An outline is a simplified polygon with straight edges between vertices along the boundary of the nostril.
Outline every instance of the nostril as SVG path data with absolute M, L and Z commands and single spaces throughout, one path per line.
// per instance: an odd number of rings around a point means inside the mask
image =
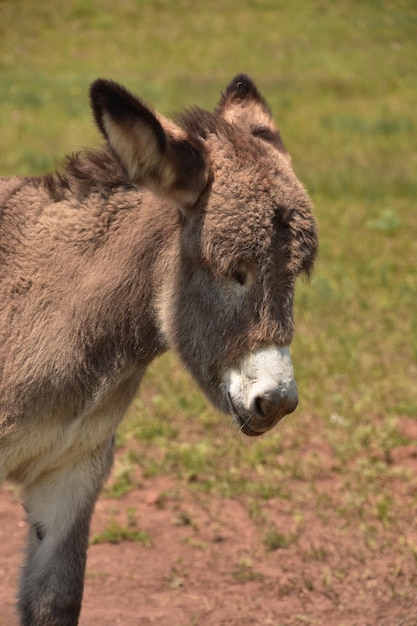
M 249 409 L 252 414 L 263 420 L 269 419 L 273 415 L 280 413 L 282 416 L 293 412 L 296 408 L 298 404 L 298 395 L 296 391 L 292 393 L 288 393 L 284 395 L 282 393 L 258 390 L 258 391 L 251 399 Z
M 264 419 L 267 415 L 267 409 L 265 399 L 263 396 L 259 396 L 255 397 L 254 402 L 253 402 L 256 415 Z

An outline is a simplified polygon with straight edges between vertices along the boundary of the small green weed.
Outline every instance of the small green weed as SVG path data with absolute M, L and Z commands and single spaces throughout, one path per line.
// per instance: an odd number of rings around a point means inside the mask
M 376 503 L 375 508 L 375 512 L 377 517 L 385 526 L 389 526 L 392 518 L 393 503 L 391 497 L 387 494 L 383 494 Z
M 130 451 L 127 454 L 117 459 L 110 484 L 104 489 L 103 496 L 111 498 L 119 498 L 138 486 L 138 482 L 134 479 L 133 474 L 137 468 L 137 464 L 132 461 Z
M 100 571 L 87 569 L 86 572 L 86 578 L 88 579 L 99 580 L 103 580 L 109 577 L 111 575 L 107 572 L 104 572 Z
M 287 548 L 295 539 L 293 535 L 289 534 L 285 534 L 281 533 L 274 529 L 266 534 L 263 542 L 266 547 L 268 551 L 275 551 L 281 549 Z
M 146 546 L 150 546 L 150 538 L 148 533 L 140 530 L 136 525 L 128 524 L 128 526 L 121 526 L 113 517 L 108 523 L 102 533 L 97 534 L 92 537 L 90 543 L 94 545 L 105 543 L 116 544 L 126 541 L 130 541 L 142 544 Z
M 176 517 L 175 524 L 181 526 L 189 526 L 195 530 L 198 530 L 198 526 L 196 522 L 192 519 L 191 515 L 184 511 L 180 511 L 177 515 Z
M 232 572 L 232 575 L 236 582 L 244 584 L 245 583 L 255 581 L 262 581 L 264 577 L 261 573 L 254 571 L 253 566 L 251 559 L 243 558 L 239 561 L 237 569 Z
M 176 564 L 172 566 L 170 573 L 165 579 L 167 584 L 170 589 L 177 589 L 181 588 L 184 584 L 187 577 L 186 573 L 181 569 L 181 559 Z

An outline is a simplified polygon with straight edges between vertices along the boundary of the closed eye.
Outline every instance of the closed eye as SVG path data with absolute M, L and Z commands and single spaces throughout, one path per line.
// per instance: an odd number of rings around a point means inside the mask
M 243 286 L 246 284 L 247 278 L 247 274 L 245 271 L 241 270 L 236 270 L 233 274 L 232 278 L 240 285 Z
M 240 262 L 235 268 L 231 274 L 230 277 L 237 289 L 242 289 L 243 287 L 245 291 L 252 285 L 254 278 L 254 274 L 253 270 L 248 267 L 245 262 Z

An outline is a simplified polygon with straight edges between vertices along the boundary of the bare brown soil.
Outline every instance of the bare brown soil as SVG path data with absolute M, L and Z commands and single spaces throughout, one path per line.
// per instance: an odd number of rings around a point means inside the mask
M 317 502 L 331 502 L 340 487 L 338 478 L 330 469 L 316 484 L 314 494 L 305 489 L 303 498 L 298 497 L 297 512 L 287 500 L 272 499 L 262 502 L 261 511 L 254 515 L 245 499 L 215 497 L 166 476 L 141 480 L 141 486 L 119 499 L 101 498 L 97 505 L 92 525 L 92 535 L 102 532 L 112 518 L 124 526 L 135 525 L 149 534 L 149 543 L 127 541 L 90 545 L 81 626 L 132 626 L 154 624 L 160 626 L 203 626 L 296 625 L 311 624 L 327 626 L 417 626 L 417 552 L 417 532 L 411 507 L 416 507 L 417 447 L 394 450 L 391 462 L 410 468 L 414 477 L 409 483 L 399 482 L 389 486 L 404 503 L 404 518 L 391 523 L 370 525 L 372 532 L 364 533 L 363 521 L 346 521 L 329 507 L 317 508 Z M 18 625 L 14 602 L 26 530 L 22 509 L 13 490 L 7 484 L 0 493 L 0 626 Z M 266 545 L 262 519 L 282 533 L 282 544 Z M 294 481 L 294 490 L 301 491 Z

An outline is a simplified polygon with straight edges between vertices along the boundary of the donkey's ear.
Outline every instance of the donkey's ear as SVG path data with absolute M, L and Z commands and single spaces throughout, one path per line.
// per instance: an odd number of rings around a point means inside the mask
M 192 206 L 197 200 L 207 183 L 209 170 L 207 155 L 202 141 L 196 137 L 192 137 L 173 122 L 158 114 L 123 87 L 114 82 L 100 79 L 94 82 L 90 88 L 90 97 L 93 111 L 98 126 L 127 173 L 130 180 L 142 184 L 163 197 L 180 206 Z
M 260 138 L 275 146 L 279 150 L 289 158 L 288 153 L 281 138 L 280 133 L 272 118 L 271 112 L 269 107 L 265 100 L 261 95 L 252 79 L 244 74 L 238 74 L 230 83 L 222 95 L 215 112 L 229 123 L 242 123 L 248 127 L 252 135 Z

